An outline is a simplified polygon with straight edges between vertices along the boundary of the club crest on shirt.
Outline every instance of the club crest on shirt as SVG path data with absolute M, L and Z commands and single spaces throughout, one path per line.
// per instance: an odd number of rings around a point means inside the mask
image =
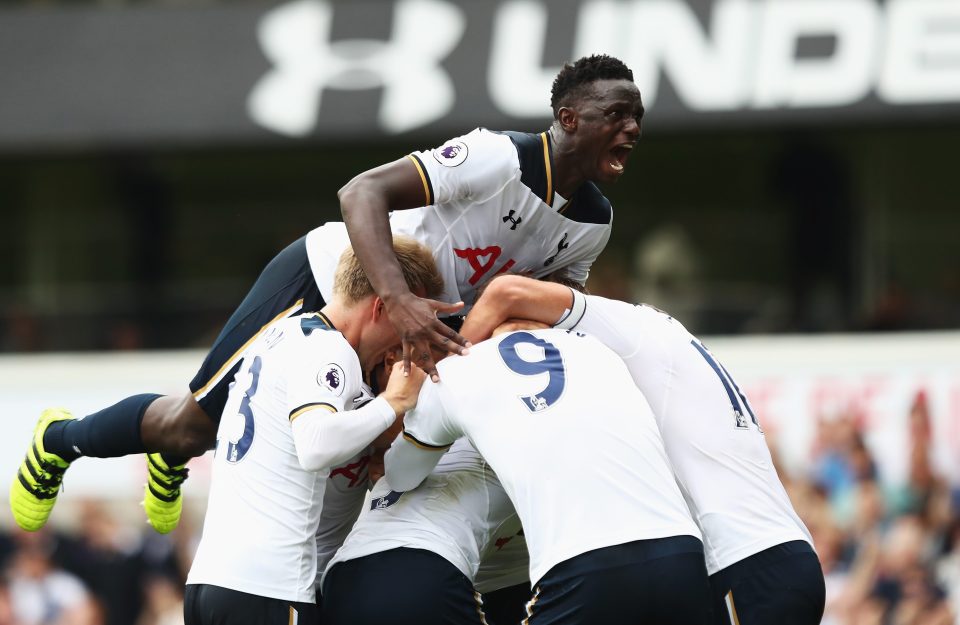
M 317 375 L 317 380 L 318 384 L 338 396 L 342 394 L 345 381 L 345 376 L 342 368 L 335 363 L 329 363 L 321 368 Z
M 371 500 L 370 510 L 382 510 L 388 508 L 398 501 L 403 494 L 403 492 L 394 491 L 390 491 L 387 495 L 380 497 Z
M 441 165 L 448 167 L 455 167 L 461 164 L 467 159 L 468 153 L 468 148 L 465 143 L 458 141 L 450 141 L 432 152 L 434 157 Z

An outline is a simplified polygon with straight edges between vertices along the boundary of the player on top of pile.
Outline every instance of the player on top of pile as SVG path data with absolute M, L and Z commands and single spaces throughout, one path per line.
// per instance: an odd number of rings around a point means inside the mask
M 412 361 L 433 376 L 437 373 L 429 348 L 430 343 L 459 354 L 468 344 L 464 338 L 438 320 L 436 315 L 454 313 L 461 305 L 419 298 L 406 288 L 390 249 L 390 231 L 411 235 L 431 248 L 444 279 L 446 302 L 471 302 L 479 285 L 505 270 L 541 276 L 563 267 L 572 279 L 583 282 L 610 235 L 613 209 L 594 183 L 614 182 L 622 175 L 627 158 L 640 135 L 643 106 L 631 70 L 615 58 L 599 54 L 565 65 L 553 83 L 551 102 L 555 120 L 547 131 L 537 134 L 476 130 L 434 149 L 416 153 L 358 175 L 339 192 L 344 223 L 327 223 L 292 244 L 271 261 L 219 335 L 187 392 L 180 396 L 136 395 L 78 421 L 66 409 L 45 410 L 36 427 L 27 455 L 10 487 L 10 505 L 19 527 L 38 530 L 50 516 L 66 467 L 80 456 L 109 457 L 148 452 L 148 478 L 144 503 L 150 522 L 158 532 L 172 531 L 179 519 L 186 460 L 212 447 L 227 393 L 246 347 L 272 319 L 319 310 L 328 301 L 336 260 L 350 242 L 403 340 L 405 365 Z

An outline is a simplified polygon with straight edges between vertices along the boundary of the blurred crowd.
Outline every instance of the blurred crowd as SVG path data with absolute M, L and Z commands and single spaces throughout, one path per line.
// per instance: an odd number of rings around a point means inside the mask
M 932 458 L 933 432 L 927 399 L 921 391 L 910 408 L 909 432 L 902 443 L 908 446 L 910 465 L 905 483 L 884 483 L 866 439 L 862 421 L 855 415 L 820 420 L 806 473 L 797 477 L 780 473 L 798 511 L 810 529 L 824 569 L 827 591 L 824 625 L 951 625 L 960 623 L 960 488 L 937 474 Z M 47 529 L 37 533 L 0 533 L 0 558 L 4 575 L 0 579 L 0 625 L 182 625 L 182 589 L 200 531 L 187 520 L 172 534 L 162 537 L 146 527 L 118 520 L 114 508 L 90 500 L 78 506 L 73 530 L 66 532 Z
M 937 474 L 933 462 L 933 435 L 927 397 L 920 391 L 910 409 L 908 435 L 902 443 L 908 446 L 909 468 L 905 484 L 884 483 L 879 474 L 876 459 L 866 443 L 861 422 L 855 415 L 820 421 L 808 473 L 803 479 L 784 480 L 795 506 L 811 532 L 825 573 L 827 593 L 824 625 L 952 625 L 960 622 L 960 489 Z
M 188 524 L 171 535 L 161 536 L 147 527 L 120 521 L 110 506 L 91 500 L 80 504 L 75 529 L 68 532 L 54 531 L 48 527 L 36 533 L 17 531 L 0 535 L 0 556 L 4 575 L 0 583 L 0 625 L 182 625 L 182 591 L 198 535 Z

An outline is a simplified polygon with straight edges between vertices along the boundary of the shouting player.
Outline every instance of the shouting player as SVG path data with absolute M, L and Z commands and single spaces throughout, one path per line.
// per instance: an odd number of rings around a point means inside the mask
M 420 298 L 405 286 L 389 246 L 391 231 L 409 234 L 430 247 L 445 281 L 444 302 L 472 302 L 477 287 L 502 271 L 528 272 L 538 277 L 565 267 L 572 278 L 582 283 L 611 233 L 612 207 L 594 184 L 614 182 L 623 174 L 627 158 L 640 136 L 643 105 L 631 71 L 617 59 L 602 55 L 586 57 L 564 67 L 554 81 L 551 97 L 554 120 L 548 131 L 537 134 L 475 130 L 438 148 L 416 153 L 358 175 L 339 192 L 344 222 L 321 226 L 285 249 L 271 261 L 219 335 L 184 396 L 136 395 L 78 421 L 65 409 L 48 410 L 40 417 L 25 459 L 10 487 L 10 503 L 16 523 L 26 530 L 37 530 L 48 520 L 68 464 L 82 456 L 111 457 L 148 452 L 148 479 L 144 502 L 149 521 L 157 531 L 168 532 L 177 525 L 182 507 L 181 485 L 186 476 L 185 462 L 211 448 L 224 403 L 245 349 L 272 320 L 319 309 L 330 299 L 334 268 L 342 250 L 351 243 L 402 340 L 406 368 L 411 360 L 430 374 L 437 375 L 429 345 L 460 354 L 467 340 L 436 318 L 457 311 L 461 305 Z

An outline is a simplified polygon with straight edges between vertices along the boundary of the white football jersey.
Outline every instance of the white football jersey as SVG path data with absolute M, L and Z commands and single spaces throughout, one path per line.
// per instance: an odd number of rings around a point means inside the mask
M 478 287 L 499 273 L 509 271 L 541 277 L 564 267 L 571 279 L 585 283 L 591 265 L 606 244 L 611 232 L 612 210 L 609 202 L 592 182 L 585 182 L 568 201 L 560 197 L 552 187 L 552 151 L 549 134 L 499 133 L 479 128 L 436 149 L 410 154 L 424 185 L 424 207 L 391 213 L 390 222 L 393 233 L 409 235 L 431 248 L 446 287 L 442 300 L 453 302 L 462 300 L 472 305 Z M 349 242 L 343 223 L 329 223 L 307 234 L 307 249 L 312 271 L 324 299 L 329 300 L 336 263 Z
M 648 400 L 659 425 L 667 453 L 690 508 L 703 534 L 708 573 L 712 574 L 764 549 L 789 541 L 803 540 L 813 545 L 810 534 L 794 510 L 779 479 L 759 423 L 746 398 L 727 371 L 700 342 L 677 321 L 654 307 L 577 294 L 587 305 L 563 325 L 592 335 L 617 352 L 624 360 L 637 386 Z
M 355 352 L 340 333 L 332 330 L 322 314 L 286 318 L 272 324 L 248 349 L 232 387 L 220 423 L 202 537 L 186 583 L 208 584 L 266 597 L 299 602 L 313 602 L 316 571 L 316 534 L 329 470 L 307 471 L 300 466 L 292 432 L 291 418 L 308 408 L 321 406 L 339 412 L 356 409 L 355 401 L 370 399 L 363 389 L 361 367 Z
M 476 575 L 481 558 L 488 548 L 495 549 L 494 538 L 502 533 L 515 534 L 520 528 L 520 523 L 511 503 L 494 472 L 467 440 L 461 438 L 444 456 L 430 475 L 419 488 L 403 493 L 392 491 L 385 479 L 380 479 L 369 495 L 367 504 L 343 545 L 331 561 L 330 565 L 397 548 L 414 548 L 436 553 L 454 565 L 472 582 Z
M 403 455 L 416 451 L 415 446 L 436 450 L 465 435 L 496 471 L 521 519 L 530 555 L 530 580 L 535 583 L 556 564 L 592 550 L 638 540 L 700 534 L 681 495 L 668 462 L 652 412 L 618 356 L 592 337 L 556 330 L 539 330 L 501 335 L 472 347 L 469 356 L 452 356 L 438 363 L 441 382 L 424 384 L 417 408 L 406 415 L 402 440 L 396 442 L 386 456 L 388 483 L 394 469 L 404 465 Z
M 317 589 L 324 570 L 344 541 L 362 511 L 369 485 L 368 468 L 373 448 L 367 448 L 355 457 L 336 467 L 331 468 L 325 487 L 321 515 L 316 533 L 317 553 Z
M 480 567 L 474 580 L 474 588 L 481 593 L 486 593 L 521 584 L 529 584 L 529 557 L 527 545 L 522 529 L 515 532 L 509 530 L 513 528 L 503 528 L 508 531 L 498 533 L 491 542 L 481 561 Z

